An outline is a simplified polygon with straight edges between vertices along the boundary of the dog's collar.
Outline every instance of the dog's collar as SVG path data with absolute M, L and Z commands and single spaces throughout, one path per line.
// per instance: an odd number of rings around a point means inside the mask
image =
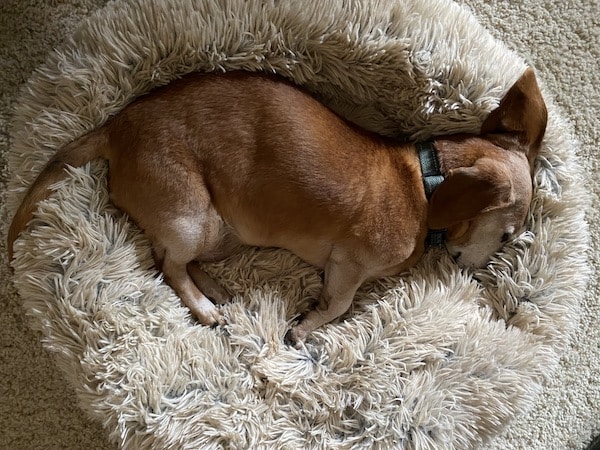
M 440 169 L 440 165 L 436 150 L 432 140 L 415 144 L 419 159 L 426 198 L 429 201 L 436 188 L 443 182 L 444 178 Z M 426 241 L 426 247 L 438 247 L 444 245 L 446 234 L 446 230 L 428 230 Z
M 437 154 L 433 141 L 427 141 L 425 142 L 417 143 L 416 148 L 418 153 L 426 197 L 429 201 L 435 189 L 443 182 L 444 177 L 441 173 L 439 160 Z

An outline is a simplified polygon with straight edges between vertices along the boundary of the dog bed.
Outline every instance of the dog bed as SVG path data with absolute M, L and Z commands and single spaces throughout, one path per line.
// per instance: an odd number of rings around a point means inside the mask
M 362 286 L 348 315 L 314 332 L 300 351 L 283 345 L 283 337 L 290 323 L 321 290 L 320 272 L 284 250 L 252 249 L 205 268 L 235 295 L 232 303 L 222 307 L 229 324 L 221 330 L 199 326 L 154 268 L 147 239 L 108 201 L 105 164 L 100 161 L 72 171 L 43 205 L 15 247 L 14 281 L 34 327 L 41 330 L 44 344 L 75 388 L 83 409 L 100 420 L 121 448 L 334 449 L 361 448 L 472 448 L 487 440 L 517 414 L 525 412 L 554 368 L 577 320 L 578 302 L 585 287 L 587 230 L 583 218 L 585 196 L 575 169 L 574 144 L 568 136 L 568 127 L 550 103 L 548 132 L 535 168 L 535 195 L 528 223 L 530 230 L 508 245 L 485 270 L 460 270 L 443 251 L 431 250 L 413 270 Z M 410 140 L 463 131 L 474 133 L 526 66 L 523 60 L 489 35 L 467 10 L 447 0 L 323 0 L 312 5 L 292 0 L 134 0 L 113 2 L 89 18 L 61 48 L 52 53 L 24 87 L 13 121 L 8 209 L 12 213 L 48 158 L 61 146 L 101 124 L 135 98 L 192 71 L 250 70 L 276 73 L 306 87 L 331 108 L 364 127 L 386 135 Z

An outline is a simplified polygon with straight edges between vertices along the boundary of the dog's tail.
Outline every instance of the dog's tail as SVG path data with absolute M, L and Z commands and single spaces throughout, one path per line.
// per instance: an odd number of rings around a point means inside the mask
M 50 194 L 50 186 L 66 177 L 66 166 L 79 167 L 96 158 L 106 155 L 108 147 L 108 134 L 104 126 L 81 137 L 62 148 L 51 158 L 30 188 L 14 216 L 8 233 L 7 242 L 9 261 L 12 261 L 14 242 L 25 228 L 31 219 L 38 203 L 46 199 Z

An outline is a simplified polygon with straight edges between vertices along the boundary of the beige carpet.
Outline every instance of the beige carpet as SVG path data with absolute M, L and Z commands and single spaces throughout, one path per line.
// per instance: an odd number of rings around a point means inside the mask
M 595 16 L 599 5 L 581 4 L 578 9 L 558 3 L 523 3 L 513 6 L 505 2 L 469 2 L 475 13 L 494 34 L 531 61 L 539 70 L 548 90 L 556 93 L 556 102 L 573 122 L 577 138 L 582 142 L 580 153 L 589 174 L 597 169 L 597 162 L 591 159 L 592 144 L 597 142 L 595 122 L 598 110 L 597 80 L 598 76 L 598 24 Z M 10 283 L 6 281 L 2 299 L 7 302 L 0 312 L 2 347 L 1 435 L 0 445 L 5 448 L 111 448 L 99 426 L 86 420 L 76 406 L 73 393 L 64 387 L 61 374 L 54 369 L 51 360 L 40 347 L 38 335 L 28 330 L 19 302 Z M 584 306 L 580 330 L 573 338 L 573 346 L 562 361 L 560 370 L 539 399 L 534 409 L 525 417 L 518 418 L 491 446 L 495 448 L 582 448 L 598 424 L 598 335 L 594 325 L 599 308 L 595 302 L 597 286 L 593 284 Z M 0 5 L 3 70 L 0 75 L 2 90 L 2 149 L 4 159 L 6 154 L 6 127 L 17 88 L 43 60 L 45 54 L 87 14 L 101 3 L 71 2 L 54 2 L 50 5 L 18 2 Z M 597 185 L 590 185 L 597 207 Z M 4 263 L 2 275 L 4 280 L 10 279 Z M 592 224 L 598 218 L 590 213 Z M 592 257 L 598 253 L 594 246 Z

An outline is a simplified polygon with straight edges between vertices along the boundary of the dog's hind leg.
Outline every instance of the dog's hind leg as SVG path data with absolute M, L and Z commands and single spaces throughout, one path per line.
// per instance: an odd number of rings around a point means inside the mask
M 201 267 L 201 262 L 213 262 L 222 260 L 236 253 L 242 246 L 232 231 L 215 212 L 211 217 L 212 231 L 217 230 L 217 232 L 213 233 L 210 245 L 205 245 L 204 251 L 197 256 L 197 261 L 188 263 L 187 268 L 189 274 L 202 292 L 212 300 L 218 304 L 224 304 L 229 302 L 232 297 L 230 293 L 207 274 Z
M 181 255 L 166 249 L 164 252 L 164 257 L 160 264 L 160 267 L 168 284 L 174 289 L 184 303 L 201 324 L 209 326 L 224 325 L 225 321 L 215 304 L 200 290 L 188 272 L 188 264 L 192 263 L 189 257 L 182 257 Z
M 191 277 L 197 286 L 205 295 L 218 304 L 223 304 L 228 303 L 231 299 L 231 294 L 214 280 L 200 267 L 200 262 L 195 261 L 188 263 L 187 268 L 188 273 Z
M 186 217 L 166 218 L 160 222 L 160 233 L 151 235 L 158 238 L 152 239 L 157 265 L 164 275 L 166 281 L 176 292 L 200 323 L 208 326 L 223 325 L 225 321 L 216 306 L 209 297 L 219 303 L 223 303 L 230 298 L 229 294 L 223 289 L 200 268 L 196 260 L 206 254 L 213 254 L 220 243 L 219 234 L 220 221 L 207 210 L 202 213 Z

